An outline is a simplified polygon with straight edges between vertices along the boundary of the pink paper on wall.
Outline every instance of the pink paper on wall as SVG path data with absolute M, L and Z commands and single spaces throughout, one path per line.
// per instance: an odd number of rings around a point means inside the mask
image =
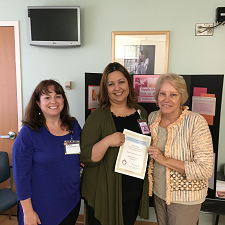
M 206 94 L 207 92 L 207 88 L 198 87 L 194 87 L 193 92 L 193 96 L 201 96 L 202 93 Z
M 206 97 L 215 97 L 215 94 L 211 94 L 201 93 L 201 95 L 199 96 Z
M 213 125 L 214 117 L 215 116 L 209 115 L 201 114 L 206 120 L 209 125 Z M 209 94 L 201 93 L 201 96 L 204 97 L 215 97 L 215 94 Z
M 206 120 L 208 124 L 209 125 L 213 125 L 214 117 L 215 116 L 209 115 L 201 114 Z

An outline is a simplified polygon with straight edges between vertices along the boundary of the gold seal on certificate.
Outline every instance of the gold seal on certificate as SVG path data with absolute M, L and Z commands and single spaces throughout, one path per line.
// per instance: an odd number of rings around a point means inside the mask
M 146 170 L 148 156 L 147 152 L 148 148 L 151 142 L 151 138 L 152 137 L 141 134 L 126 129 L 125 128 L 123 132 L 125 135 L 125 140 L 124 144 L 120 147 L 116 162 L 115 168 L 115 172 L 121 173 L 127 175 L 142 179 L 144 179 L 145 174 Z

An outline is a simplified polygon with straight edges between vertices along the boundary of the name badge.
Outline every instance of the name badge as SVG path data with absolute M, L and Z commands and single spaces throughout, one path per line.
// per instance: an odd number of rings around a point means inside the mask
M 140 127 L 143 134 L 149 134 L 150 132 L 149 128 L 147 124 L 147 121 L 144 119 L 141 119 L 137 120 L 137 121 Z
M 65 151 L 65 155 L 70 154 L 80 154 L 80 141 L 78 140 L 66 140 L 64 141 Z

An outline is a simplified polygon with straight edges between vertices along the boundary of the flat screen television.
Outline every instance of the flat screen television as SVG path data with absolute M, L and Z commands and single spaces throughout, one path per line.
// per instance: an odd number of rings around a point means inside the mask
M 49 46 L 63 47 L 64 46 L 77 46 L 81 45 L 80 28 L 80 6 L 28 6 L 29 33 L 30 37 L 30 45 Z

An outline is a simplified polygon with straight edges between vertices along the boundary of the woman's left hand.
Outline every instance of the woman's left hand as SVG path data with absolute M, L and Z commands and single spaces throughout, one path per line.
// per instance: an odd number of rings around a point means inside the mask
M 166 159 L 165 157 L 161 152 L 159 148 L 154 146 L 150 146 L 148 150 L 148 153 L 150 157 L 159 163 L 163 165 L 164 165 L 164 163 Z
M 184 174 L 185 172 L 185 165 L 184 161 L 177 160 L 172 158 L 166 158 L 161 152 L 159 148 L 154 146 L 150 146 L 148 150 L 148 153 L 152 159 L 153 159 L 160 164 Z

